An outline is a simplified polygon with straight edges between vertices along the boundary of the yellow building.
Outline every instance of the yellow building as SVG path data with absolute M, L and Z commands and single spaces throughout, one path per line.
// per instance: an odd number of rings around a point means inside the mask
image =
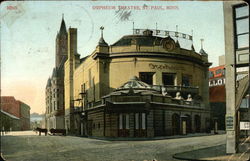
M 80 135 L 114 137 L 150 137 L 168 135 L 183 134 L 197 132 L 203 132 L 210 129 L 210 116 L 208 84 L 208 67 L 212 64 L 208 60 L 206 52 L 202 49 L 199 53 L 195 52 L 193 45 L 190 45 L 190 49 L 185 49 L 181 47 L 177 37 L 173 38 L 171 35 L 159 36 L 160 31 L 146 30 L 135 29 L 133 35 L 126 35 L 112 45 L 108 45 L 105 41 L 102 35 L 96 48 L 89 56 L 80 59 L 80 55 L 77 52 L 77 29 L 73 28 L 69 28 L 68 33 L 68 58 L 64 65 L 65 75 L 64 79 L 65 93 L 65 126 L 68 132 Z M 192 36 L 176 32 L 180 36 L 187 39 L 192 40 Z

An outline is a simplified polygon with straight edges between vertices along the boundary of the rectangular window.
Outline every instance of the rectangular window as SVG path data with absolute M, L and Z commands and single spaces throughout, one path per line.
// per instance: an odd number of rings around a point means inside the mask
M 88 70 L 89 78 L 89 87 L 93 87 L 91 86 L 92 84 L 91 81 L 92 83 L 91 76 L 92 78 L 91 73 L 91 69 Z
M 119 114 L 119 129 L 123 129 L 123 115 L 121 114 Z
M 126 114 L 126 129 L 129 129 L 129 114 Z
M 182 85 L 185 86 L 191 86 L 192 76 L 190 75 L 183 74 L 182 77 Z
M 175 85 L 175 82 L 176 74 L 170 73 L 162 73 L 162 79 L 163 85 Z
M 246 5 L 242 5 L 238 7 L 237 6 L 235 10 L 236 14 L 236 18 L 245 17 L 243 16 L 248 16 L 249 12 L 248 13 L 249 7 Z
M 135 129 L 139 129 L 139 113 L 135 113 Z
M 243 34 L 241 35 L 237 35 L 237 47 L 240 48 L 244 48 L 249 47 L 249 34 Z
M 153 78 L 154 72 L 140 72 L 139 75 L 139 77 L 141 81 L 146 83 L 150 85 L 153 85 Z
M 241 4 L 234 7 L 234 17 L 235 31 L 236 45 L 236 49 L 246 48 L 248 47 L 249 49 L 249 7 L 245 4 Z
M 57 101 L 57 109 L 59 109 L 59 101 Z
M 85 92 L 85 83 L 81 85 L 81 92 Z
M 146 119 L 145 115 L 146 117 L 145 113 L 142 113 L 142 118 L 141 116 L 142 122 L 142 129 L 146 129 Z
M 248 96 L 244 98 L 243 98 L 241 102 L 240 108 L 249 108 L 249 96 Z
M 56 110 L 56 102 L 54 100 L 53 104 L 54 106 L 54 110 Z

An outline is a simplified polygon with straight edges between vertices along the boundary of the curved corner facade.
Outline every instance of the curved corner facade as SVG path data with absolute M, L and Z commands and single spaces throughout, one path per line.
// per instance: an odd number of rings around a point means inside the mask
M 65 127 L 69 133 L 80 135 L 107 137 L 152 137 L 159 136 L 183 134 L 209 131 L 210 127 L 210 116 L 208 84 L 208 68 L 212 64 L 208 62 L 207 55 L 204 51 L 199 53 L 195 52 L 193 45 L 190 50 L 182 48 L 180 44 L 169 36 L 163 37 L 153 36 L 151 30 L 145 30 L 142 35 L 128 35 L 123 37 L 112 45 L 107 45 L 102 36 L 94 52 L 86 57 L 80 59 L 77 49 L 76 41 L 77 34 L 76 29 L 70 28 L 68 32 L 68 58 L 65 64 L 64 72 L 65 104 Z M 138 81 L 146 83 L 149 87 L 142 88 L 137 86 Z M 138 78 L 138 80 L 131 80 L 131 78 Z M 127 83 L 126 88 L 122 86 Z

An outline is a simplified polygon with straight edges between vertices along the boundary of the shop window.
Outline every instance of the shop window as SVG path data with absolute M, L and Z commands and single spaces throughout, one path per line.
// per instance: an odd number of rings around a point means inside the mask
M 140 80 L 150 85 L 153 85 L 153 77 L 154 73 L 152 72 L 140 72 L 139 75 Z
M 162 73 L 162 79 L 163 85 L 175 85 L 175 82 L 176 74 L 170 73 Z

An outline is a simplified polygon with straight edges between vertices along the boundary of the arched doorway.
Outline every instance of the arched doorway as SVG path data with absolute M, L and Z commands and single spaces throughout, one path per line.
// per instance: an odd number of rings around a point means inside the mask
M 175 113 L 175 114 L 172 115 L 172 135 L 179 135 L 180 133 L 180 116 L 179 115 Z
M 200 132 L 201 124 L 201 117 L 199 115 L 195 115 L 195 119 L 194 117 L 195 121 L 195 132 L 199 133 Z

